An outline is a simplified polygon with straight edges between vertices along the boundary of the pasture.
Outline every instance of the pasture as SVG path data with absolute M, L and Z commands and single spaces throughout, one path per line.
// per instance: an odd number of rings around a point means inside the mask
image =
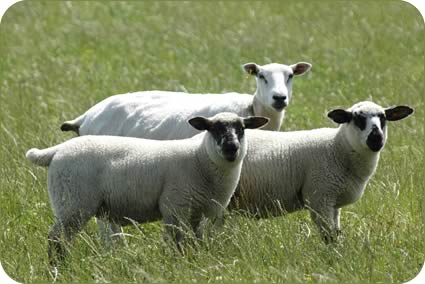
M 0 162 L 0 261 L 6 272 L 20 282 L 153 282 L 210 282 L 365 283 L 401 283 L 413 278 L 419 271 L 425 259 L 424 96 L 424 23 L 418 11 L 409 4 L 399 1 L 326 1 L 244 2 L 76 2 L 26 1 L 14 5 L 5 14 L 0 25 Z M 257 220 L 233 212 L 228 215 L 223 230 L 196 246 L 188 248 L 185 256 L 181 256 L 162 242 L 160 222 L 125 227 L 126 243 L 120 243 L 112 250 L 104 249 L 98 239 L 94 219 L 70 245 L 70 256 L 56 277 L 50 272 L 46 250 L 48 228 L 53 222 L 47 191 L 46 169 L 34 166 L 23 156 L 29 148 L 51 146 L 73 137 L 72 133 L 63 133 L 58 129 L 62 122 L 74 118 L 100 100 L 114 94 L 153 89 L 208 93 L 236 92 L 255 93 L 255 80 L 242 72 L 240 65 L 251 61 L 260 64 L 274 62 L 289 64 L 306 60 L 314 65 L 310 74 L 294 79 L 293 96 L 281 131 L 337 126 L 325 117 L 328 110 L 339 107 L 348 107 L 361 100 L 371 100 L 383 106 L 404 104 L 415 107 L 415 115 L 405 120 L 389 124 L 387 144 L 382 152 L 379 167 L 360 201 L 343 209 L 341 220 L 343 236 L 338 243 L 329 246 L 323 243 L 306 210 L 283 217 Z

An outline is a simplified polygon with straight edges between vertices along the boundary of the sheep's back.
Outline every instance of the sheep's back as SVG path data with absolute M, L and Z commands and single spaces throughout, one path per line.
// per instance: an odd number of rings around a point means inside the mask
M 252 115 L 250 108 L 252 101 L 251 95 L 233 93 L 223 94 L 190 94 L 175 92 L 149 91 L 114 96 L 105 100 L 92 108 L 87 112 L 85 121 L 80 128 L 80 135 L 111 135 L 135 137 L 159 140 L 180 139 L 191 137 L 199 132 L 188 124 L 188 120 L 196 116 L 201 116 L 210 117 L 221 112 L 232 112 L 242 116 Z

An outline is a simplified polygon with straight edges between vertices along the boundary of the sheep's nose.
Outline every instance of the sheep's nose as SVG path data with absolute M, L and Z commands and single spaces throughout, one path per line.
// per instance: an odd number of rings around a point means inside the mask
M 239 143 L 237 142 L 228 142 L 223 144 L 223 151 L 228 152 L 236 152 L 239 148 Z
M 384 144 L 384 138 L 382 133 L 379 128 L 375 124 L 374 126 L 373 124 L 371 133 L 368 136 L 366 142 L 367 146 L 374 152 L 377 152 L 381 150 Z
M 280 111 L 284 109 L 287 105 L 287 96 L 285 95 L 275 93 L 272 97 L 274 101 L 273 100 L 272 106 L 278 111 Z
M 287 96 L 283 95 L 273 95 L 272 98 L 278 102 L 282 102 L 286 100 Z
M 240 146 L 239 142 L 226 142 L 228 143 L 223 143 L 222 147 L 222 151 L 225 157 L 228 161 L 232 161 L 236 160 L 238 153 L 239 148 Z

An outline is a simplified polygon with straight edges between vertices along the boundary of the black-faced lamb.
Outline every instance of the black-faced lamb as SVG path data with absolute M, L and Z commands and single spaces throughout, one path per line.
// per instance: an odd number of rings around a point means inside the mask
M 187 227 L 200 234 L 198 228 L 201 217 L 215 218 L 228 203 L 238 182 L 243 159 L 248 148 L 243 129 L 261 127 L 269 120 L 262 117 L 251 117 L 243 118 L 231 113 L 220 113 L 211 118 L 197 117 L 190 119 L 189 123 L 196 129 L 206 131 L 190 139 L 169 141 L 158 141 L 134 138 L 110 136 L 84 136 L 75 138 L 53 147 L 41 150 L 32 149 L 27 152 L 26 157 L 35 164 L 48 167 L 48 188 L 50 200 L 56 220 L 49 233 L 49 254 L 53 263 L 54 255 L 63 256 L 62 234 L 68 240 L 83 227 L 91 217 L 98 216 L 118 225 L 126 225 L 132 220 L 142 223 L 162 219 L 168 233 L 179 248 L 183 235 L 180 229 Z
M 246 135 L 249 141 L 248 151 L 244 163 L 239 184 L 228 208 L 245 210 L 260 218 L 280 215 L 306 208 L 310 210 L 312 218 L 319 227 L 325 240 L 333 240 L 340 230 L 340 213 L 341 207 L 354 203 L 361 197 L 369 180 L 374 173 L 378 164 L 380 153 L 387 140 L 387 122 L 403 119 L 413 113 L 413 109 L 407 106 L 384 108 L 374 103 L 365 101 L 356 104 L 347 110 L 337 109 L 328 113 L 328 117 L 341 126 L 337 128 L 324 128 L 304 131 L 282 132 L 276 132 L 256 130 L 247 131 Z

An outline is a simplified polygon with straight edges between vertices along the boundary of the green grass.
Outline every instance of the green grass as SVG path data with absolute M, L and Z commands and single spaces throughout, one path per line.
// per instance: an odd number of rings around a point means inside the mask
M 59 132 L 59 125 L 65 120 L 73 118 L 101 99 L 117 93 L 154 89 L 196 92 L 218 92 L 234 91 L 254 93 L 255 81 L 241 72 L 240 64 L 253 61 L 262 64 L 271 62 L 292 63 L 305 60 L 313 64 L 312 73 L 294 81 L 294 96 L 287 113 L 284 130 L 305 129 L 334 125 L 326 118 L 325 112 L 335 107 L 348 107 L 358 101 L 369 99 L 385 106 L 405 104 L 415 107 L 416 113 L 407 120 L 389 124 L 389 141 L 382 153 L 379 167 L 360 201 L 343 209 L 342 222 L 344 237 L 338 244 L 327 246 L 322 243 L 306 211 L 267 220 L 255 220 L 234 214 L 229 215 L 224 230 L 182 257 L 162 243 L 160 222 L 126 228 L 127 244 L 120 244 L 112 251 L 103 249 L 97 238 L 95 223 L 91 222 L 70 246 L 71 255 L 56 280 L 62 282 L 269 282 L 399 283 L 414 278 L 425 260 L 424 149 L 424 23 L 418 11 L 402 1 L 381 2 L 314 1 L 201 3 L 193 2 L 66 2 L 23 1 L 7 11 L 0 25 L 0 225 L 0 260 L 8 275 L 21 282 L 49 282 L 53 280 L 49 270 L 46 250 L 48 229 L 53 219 L 47 194 L 46 169 L 32 166 L 23 156 L 30 147 L 47 147 L 69 139 L 73 135 Z

